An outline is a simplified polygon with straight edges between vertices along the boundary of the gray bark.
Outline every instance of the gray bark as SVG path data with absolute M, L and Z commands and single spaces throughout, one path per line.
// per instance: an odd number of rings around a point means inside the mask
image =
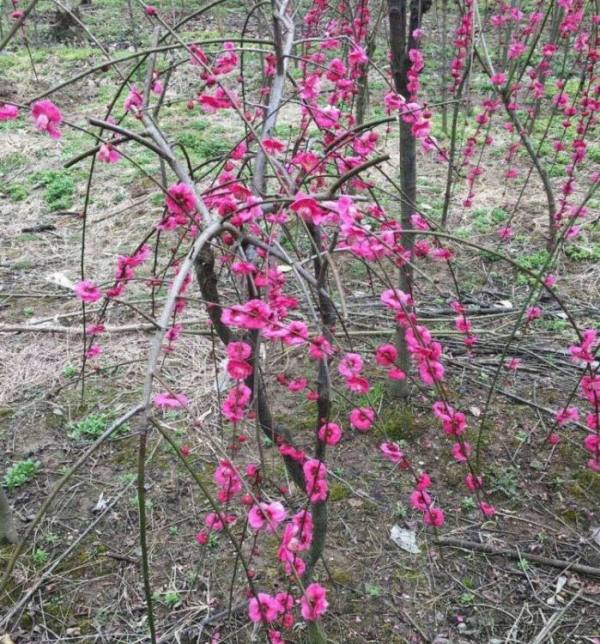
M 423 13 L 431 7 L 431 0 L 388 0 L 388 12 L 392 71 L 396 92 L 408 100 L 410 97 L 407 89 L 408 73 L 411 64 L 408 54 L 409 50 L 418 48 L 419 44 L 412 34 L 420 26 Z M 401 205 L 401 224 L 404 229 L 411 229 L 410 217 L 415 212 L 417 195 L 417 183 L 416 142 L 411 126 L 400 119 L 399 126 L 399 141 Z M 398 325 L 395 342 L 398 352 L 399 367 L 407 374 L 410 367 L 409 356 L 405 340 L 405 329 Z M 412 293 L 413 272 L 411 265 L 406 264 L 399 269 L 399 287 L 403 292 Z M 408 379 L 394 382 L 393 393 L 400 398 L 406 398 L 409 392 Z M 410 252 L 411 262 L 414 239 L 413 234 L 402 234 L 402 245 Z
M 2 487 L 0 485 L 0 544 L 9 543 L 13 544 L 18 542 L 18 537 L 12 516 L 11 508 L 7 497 Z

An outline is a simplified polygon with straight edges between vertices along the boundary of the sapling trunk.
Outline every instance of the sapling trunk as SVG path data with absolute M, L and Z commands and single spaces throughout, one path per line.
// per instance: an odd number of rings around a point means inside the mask
M 413 36 L 421 23 L 421 17 L 431 6 L 431 0 L 388 0 L 388 12 L 392 69 L 395 91 L 408 102 L 411 98 L 408 88 L 408 73 L 411 63 L 408 52 L 419 47 L 419 40 Z M 416 178 L 417 174 L 416 153 L 416 140 L 410 124 L 399 118 L 400 200 L 401 207 L 400 218 L 403 229 L 411 229 L 411 215 L 415 212 L 417 193 Z M 396 331 L 395 342 L 398 353 L 398 365 L 406 374 L 410 370 L 409 355 L 405 339 L 405 329 L 399 325 Z M 405 263 L 399 270 L 398 286 L 403 292 L 412 293 L 413 270 L 410 263 Z M 408 379 L 394 381 L 392 391 L 395 397 L 406 399 L 409 392 Z M 402 244 L 412 257 L 414 238 L 413 234 L 402 234 Z
M 9 502 L 4 490 L 0 485 L 0 544 L 9 543 L 13 544 L 18 542 L 18 535 L 15 527 Z
M 448 63 L 447 40 L 447 26 L 448 0 L 443 0 L 442 5 L 442 42 L 441 65 L 442 65 L 440 78 L 441 86 L 442 108 L 442 127 L 444 134 L 448 135 L 448 107 L 447 103 L 448 95 L 448 79 L 447 75 Z

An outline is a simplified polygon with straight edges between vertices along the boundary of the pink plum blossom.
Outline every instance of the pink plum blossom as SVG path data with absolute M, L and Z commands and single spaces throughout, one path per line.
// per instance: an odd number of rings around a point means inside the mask
M 61 138 L 61 133 L 58 127 L 62 121 L 62 115 L 58 107 L 50 100 L 44 99 L 33 103 L 31 109 L 32 115 L 35 121 L 38 130 L 47 132 L 52 138 L 57 139 Z
M 253 597 L 249 600 L 248 611 L 249 618 L 252 622 L 257 623 L 264 621 L 270 623 L 274 622 L 279 616 L 282 611 L 280 604 L 275 598 L 266 593 L 258 592 L 257 597 Z
M 336 445 L 340 440 L 342 435 L 342 431 L 340 427 L 335 423 L 331 422 L 327 422 L 320 427 L 318 432 L 319 440 L 320 440 L 328 445 Z
M 252 507 L 248 515 L 248 522 L 251 528 L 256 531 L 263 530 L 268 533 L 274 532 L 285 518 L 287 513 L 283 506 L 280 502 L 275 502 L 269 503 L 262 502 Z
M 91 280 L 84 280 L 75 284 L 73 289 L 76 296 L 84 302 L 93 303 L 102 298 L 102 292 Z
M 303 597 L 301 599 L 301 613 L 303 618 L 308 621 L 315 621 L 319 619 L 319 617 L 325 613 L 328 607 L 328 603 L 326 599 L 326 589 L 318 583 L 311 583 L 305 590 Z
M 18 116 L 19 111 L 17 106 L 10 104 L 0 104 L 0 122 L 4 121 L 15 120 Z
M 173 215 L 185 216 L 194 213 L 196 208 L 196 197 L 192 188 L 188 185 L 184 183 L 173 184 L 168 190 L 166 197 L 166 203 L 168 211 Z
M 187 396 L 181 393 L 179 394 L 172 394 L 167 392 L 165 393 L 158 393 L 153 398 L 154 405 L 162 409 L 176 409 L 187 406 L 188 402 Z
M 360 407 L 358 408 L 354 408 L 350 413 L 349 419 L 352 427 L 357 430 L 362 432 L 367 431 L 372 427 L 376 413 L 370 407 Z

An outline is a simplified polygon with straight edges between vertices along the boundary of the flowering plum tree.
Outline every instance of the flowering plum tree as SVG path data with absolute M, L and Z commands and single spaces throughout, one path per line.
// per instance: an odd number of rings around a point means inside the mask
M 448 66 L 448 105 L 453 113 L 450 136 L 434 136 L 440 106 L 427 89 L 430 0 L 389 0 L 388 5 L 365 0 L 298 2 L 273 0 L 268 22 L 258 22 L 260 37 L 246 35 L 260 4 L 249 10 L 240 37 L 187 42 L 179 30 L 189 18 L 174 23 L 160 8 L 143 4 L 144 26 L 153 30 L 155 45 L 116 59 L 96 40 L 106 59 L 100 68 L 114 71 L 115 92 L 105 114 L 89 116 L 86 126 L 72 123 L 53 94 L 101 69 L 90 69 L 24 103 L 0 105 L 0 120 L 31 119 L 31 127 L 57 140 L 71 127 L 84 129 L 93 143 L 75 161 L 90 164 L 82 227 L 82 248 L 85 253 L 87 213 L 99 164 L 138 165 L 138 151 L 154 154 L 161 172 L 145 173 L 162 195 L 162 214 L 126 254 L 114 257 L 114 276 L 81 274 L 73 290 L 82 305 L 84 330 L 83 370 L 92 373 L 101 357 L 107 317 L 138 287 L 146 290 L 153 305 L 142 314 L 155 326 L 140 403 L 131 413 L 144 418 L 139 440 L 138 500 L 141 550 L 150 637 L 157 642 L 146 529 L 144 460 L 149 432 L 160 432 L 204 493 L 210 508 L 200 521 L 196 541 L 204 548 L 213 533 L 225 533 L 243 570 L 248 591 L 245 613 L 271 643 L 283 642 L 298 621 L 304 621 L 311 642 L 326 641 L 318 622 L 327 614 L 331 591 L 315 574 L 326 544 L 332 465 L 343 440 L 363 440 L 379 426 L 381 413 L 372 390 L 383 383 L 404 400 L 417 390 L 424 396 L 453 461 L 463 467 L 462 479 L 485 521 L 498 513 L 487 494 L 481 463 L 481 440 L 503 370 L 519 368 L 511 348 L 543 315 L 543 302 L 554 300 L 572 325 L 577 339 L 567 349 L 580 370 L 577 386 L 555 413 L 548 441 L 556 445 L 565 426 L 578 427 L 588 469 L 600 472 L 600 378 L 597 355 L 600 342 L 595 329 L 581 330 L 555 290 L 555 264 L 563 248 L 582 233 L 600 174 L 585 163 L 598 119 L 598 16 L 584 0 L 479 3 L 467 0 L 447 10 L 454 55 Z M 469 401 L 453 394 L 449 381 L 449 351 L 419 313 L 419 294 L 434 272 L 445 274 L 440 293 L 454 319 L 454 331 L 470 355 L 476 355 L 479 339 L 457 278 L 457 254 L 476 249 L 507 263 L 527 279 L 528 289 L 489 382 L 486 404 L 476 429 L 468 418 Z M 211 487 L 190 466 L 189 450 L 180 448 L 162 420 L 169 410 L 185 411 L 195 393 L 169 374 L 168 362 L 185 340 L 187 306 L 198 288 L 211 334 L 224 358 L 216 392 L 225 439 L 217 444 Z M 445 480 L 432 480 L 410 448 L 384 435 L 370 456 L 390 462 L 409 488 L 407 502 L 433 530 L 443 527 L 447 512 L 443 505 Z M 185 101 L 188 119 L 226 119 L 237 124 L 235 146 L 196 168 L 161 117 L 165 104 Z M 493 245 L 484 247 L 456 233 L 461 219 L 476 204 L 485 182 L 485 158 L 492 153 L 501 155 L 509 207 Z M 545 193 L 547 260 L 536 270 L 521 265 L 506 248 L 515 233 L 516 214 L 532 185 Z M 366 269 L 372 297 L 394 335 L 369 344 L 347 306 L 353 272 Z M 418 155 L 446 179 L 442 210 L 432 216 L 419 193 Z M 276 593 L 255 578 L 256 551 L 276 538 L 274 555 L 287 587 Z M 278 417 L 277 399 L 311 406 L 311 431 L 303 430 Z M 16 10 L 2 49 L 26 28 L 34 1 L 24 11 Z M 261 455 L 262 437 L 271 441 L 286 469 L 272 472 Z M 384 87 L 369 116 L 363 94 L 369 75 Z M 391 54 L 378 61 L 373 54 L 377 36 Z M 99 304 L 99 313 L 89 316 L 85 307 Z M 220 1 L 193 13 L 200 17 Z M 559 182 L 552 170 L 565 165 Z M 398 148 L 389 145 L 398 130 Z M 288 368 L 276 365 L 286 355 Z

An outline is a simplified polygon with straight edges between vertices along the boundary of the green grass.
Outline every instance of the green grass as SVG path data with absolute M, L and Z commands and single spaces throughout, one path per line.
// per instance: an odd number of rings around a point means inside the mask
M 40 469 L 41 465 L 38 461 L 34 461 L 31 459 L 27 459 L 27 460 L 16 463 L 9 468 L 4 477 L 4 485 L 10 490 L 21 486 L 32 480 Z
M 70 378 L 68 379 L 75 377 L 79 372 L 79 371 L 73 364 L 69 363 L 68 363 L 64 365 L 63 370 L 63 376 L 66 378 Z
M 554 165 L 548 169 L 548 175 L 550 178 L 554 178 L 563 177 L 566 175 L 566 171 L 564 167 L 558 164 Z
M 494 208 L 490 209 L 482 208 L 474 211 L 472 215 L 473 225 L 478 232 L 485 233 L 496 227 L 508 218 L 508 213 L 501 208 Z
M 176 140 L 179 144 L 184 146 L 186 150 L 194 162 L 221 156 L 230 151 L 233 145 L 226 137 L 224 128 L 217 126 L 205 129 L 203 120 L 194 126 L 196 131 L 187 130 L 179 133 Z
M 68 424 L 68 437 L 79 440 L 85 440 L 96 439 L 104 433 L 114 418 L 108 414 L 91 414 L 84 419 Z M 126 423 L 118 429 L 114 434 L 122 433 L 128 431 L 129 427 Z
M 89 61 L 95 55 L 99 54 L 98 50 L 87 47 L 76 47 L 62 46 L 52 50 L 52 53 L 63 61 L 67 62 L 84 61 Z
M 527 255 L 523 255 L 518 258 L 518 263 L 524 268 L 533 271 L 539 271 L 548 261 L 550 256 L 547 250 L 543 249 Z
M 26 165 L 29 159 L 24 154 L 17 152 L 13 152 L 8 154 L 0 160 L 0 175 L 6 175 L 13 173 Z
M 7 187 L 6 191 L 11 200 L 17 202 L 22 201 L 26 199 L 28 195 L 28 191 L 23 185 L 19 184 L 12 184 Z
M 0 75 L 14 75 L 15 73 L 20 74 L 24 72 L 32 72 L 31 63 L 29 56 L 25 48 L 20 48 L 14 51 L 0 55 Z M 31 53 L 34 64 L 42 64 L 47 60 L 48 56 L 45 50 L 39 49 L 31 49 Z
M 572 260 L 578 262 L 591 261 L 596 262 L 600 261 L 600 243 L 595 243 L 586 246 L 582 245 L 569 245 L 565 247 L 565 254 Z
M 44 198 L 51 212 L 62 210 L 69 210 L 74 205 L 75 183 L 73 178 L 70 172 L 63 170 L 61 171 L 49 170 L 34 173 L 31 178 L 32 184 L 40 184 L 45 187 Z
M 37 548 L 33 553 L 32 557 L 35 565 L 39 567 L 43 566 L 49 559 L 49 555 L 47 551 L 41 548 Z

